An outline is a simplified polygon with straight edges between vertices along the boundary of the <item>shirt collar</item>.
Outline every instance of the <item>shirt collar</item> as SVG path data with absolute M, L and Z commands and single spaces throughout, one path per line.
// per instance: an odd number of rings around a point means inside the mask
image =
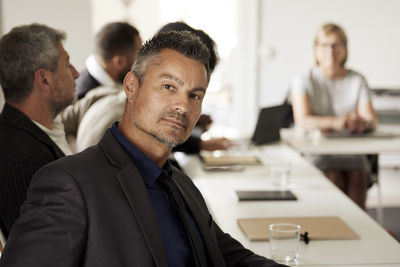
M 57 116 L 54 120 L 53 123 L 53 129 L 50 129 L 37 122 L 33 120 L 31 121 L 35 124 L 50 137 L 55 144 L 60 148 L 65 155 L 71 155 L 73 154 L 70 146 L 67 141 L 65 132 L 64 127 L 64 125 L 61 120 L 61 116 Z
M 172 170 L 170 162 L 168 161 L 164 164 L 163 169 L 159 167 L 140 151 L 131 143 L 127 140 L 123 134 L 118 130 L 117 125 L 118 127 L 118 122 L 115 122 L 110 129 L 113 136 L 120 144 L 128 154 L 138 170 L 146 184 L 147 187 L 153 187 L 158 178 L 162 175 L 163 176 L 168 177 L 172 175 Z
M 97 61 L 94 55 L 91 55 L 87 58 L 86 63 L 86 67 L 89 73 L 103 86 L 113 87 L 117 87 L 120 85 L 114 81 L 110 76 L 100 65 Z

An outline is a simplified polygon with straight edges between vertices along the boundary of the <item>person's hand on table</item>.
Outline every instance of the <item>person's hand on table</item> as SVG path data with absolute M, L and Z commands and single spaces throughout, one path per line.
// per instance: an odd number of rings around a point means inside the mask
M 227 150 L 232 144 L 232 143 L 229 139 L 225 138 L 213 138 L 215 139 L 205 140 L 201 140 L 201 142 L 200 146 L 202 150 L 210 151 L 221 150 Z
M 367 132 L 373 130 L 373 128 L 370 122 L 368 121 L 356 114 L 350 114 L 347 118 L 345 125 L 345 129 L 346 129 L 352 133 L 359 134 Z

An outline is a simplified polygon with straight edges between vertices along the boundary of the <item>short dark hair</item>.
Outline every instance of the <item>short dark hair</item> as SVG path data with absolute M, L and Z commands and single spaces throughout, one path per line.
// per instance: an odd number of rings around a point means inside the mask
M 100 56 L 104 61 L 110 60 L 114 55 L 119 54 L 123 54 L 128 53 L 134 48 L 135 42 L 139 35 L 138 30 L 133 26 L 127 23 L 121 22 L 113 22 L 107 24 L 102 27 L 100 31 L 96 35 L 96 46 L 95 50 L 96 54 Z
M 211 73 L 213 72 L 219 60 L 217 49 L 217 46 L 215 42 L 208 34 L 201 30 L 195 29 L 190 26 L 186 23 L 182 21 L 178 21 L 176 22 L 172 22 L 165 25 L 158 31 L 158 33 L 162 32 L 166 32 L 174 30 L 177 31 L 185 31 L 183 30 L 189 31 L 193 33 L 198 36 L 207 47 L 210 51 L 210 56 L 209 65 Z
M 15 27 L 7 34 L 0 39 L 0 83 L 3 89 L 5 100 L 17 102 L 23 100 L 30 94 L 33 87 L 34 76 L 36 71 L 41 68 L 47 69 L 53 72 L 57 70 L 58 63 L 60 56 L 60 52 L 57 47 L 60 42 L 66 38 L 66 34 L 62 31 L 57 30 L 45 25 L 36 24 L 24 25 Z
M 138 78 L 140 84 L 147 69 L 150 64 L 157 60 L 159 53 L 164 49 L 171 49 L 187 57 L 195 60 L 204 65 L 207 73 L 207 80 L 209 81 L 210 76 L 209 59 L 210 55 L 209 50 L 199 37 L 188 31 L 169 31 L 156 34 L 153 38 L 147 41 L 140 50 L 133 66 L 132 65 L 132 70 Z

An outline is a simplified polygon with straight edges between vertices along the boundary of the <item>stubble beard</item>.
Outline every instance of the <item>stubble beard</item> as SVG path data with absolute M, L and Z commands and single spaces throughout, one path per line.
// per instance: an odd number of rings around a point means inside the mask
M 185 142 L 187 138 L 186 139 L 186 134 L 188 126 L 187 127 L 188 123 L 187 118 L 183 116 L 176 112 L 170 111 L 162 114 L 158 120 L 158 122 L 167 117 L 177 118 L 180 119 L 185 126 L 185 134 L 182 138 L 178 138 L 175 136 L 171 134 L 169 135 L 165 133 L 165 130 L 159 129 L 158 128 L 146 129 L 143 122 L 139 120 L 136 120 L 135 116 L 134 115 L 132 111 L 131 116 L 131 120 L 135 126 L 137 128 L 151 136 L 161 143 L 167 146 L 172 148 L 177 146 Z
M 75 94 L 68 98 L 64 97 L 64 98 L 59 94 L 53 94 L 52 100 L 50 102 L 50 107 L 51 111 L 55 117 L 64 109 L 68 106 L 73 103 L 76 97 Z

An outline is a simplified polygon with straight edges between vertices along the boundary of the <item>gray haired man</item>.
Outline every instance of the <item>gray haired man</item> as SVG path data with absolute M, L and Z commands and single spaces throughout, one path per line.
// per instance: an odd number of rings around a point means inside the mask
M 79 75 L 75 68 L 69 63 L 69 57 L 62 44 L 65 37 L 65 33 L 41 24 L 32 24 L 14 28 L 0 39 L 0 83 L 3 90 L 6 102 L 0 117 L 0 227 L 6 237 L 19 214 L 19 209 L 26 197 L 26 191 L 35 172 L 46 164 L 70 153 L 61 122 L 55 122 L 56 115 L 74 100 L 74 81 Z

